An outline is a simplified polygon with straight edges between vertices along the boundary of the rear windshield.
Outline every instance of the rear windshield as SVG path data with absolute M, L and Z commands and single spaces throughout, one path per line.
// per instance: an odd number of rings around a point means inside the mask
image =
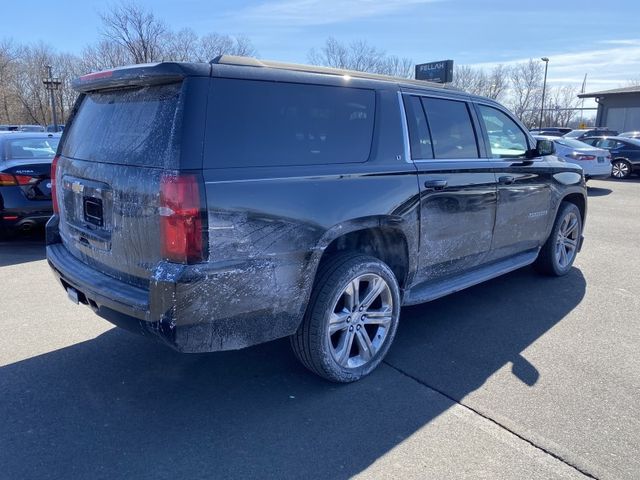
M 571 148 L 578 149 L 582 149 L 591 147 L 591 145 L 589 145 L 581 141 L 570 138 L 565 137 L 557 140 L 553 140 L 558 144 Z
M 90 93 L 84 96 L 69 128 L 62 149 L 62 155 L 76 159 L 99 162 L 142 166 L 176 168 L 177 162 L 179 125 L 181 118 L 180 100 L 181 84 L 172 84 Z
M 59 137 L 49 137 L 47 138 L 35 138 L 13 139 L 6 142 L 6 147 L 7 159 L 42 159 L 53 158 L 57 149 L 59 141 Z

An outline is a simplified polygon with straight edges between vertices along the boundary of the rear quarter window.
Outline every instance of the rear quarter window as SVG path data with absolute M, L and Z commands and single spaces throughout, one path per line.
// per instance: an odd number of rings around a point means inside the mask
M 6 158 L 10 160 L 15 159 L 42 159 L 53 158 L 57 149 L 59 138 L 25 138 L 23 139 L 14 139 L 5 141 L 5 152 Z
M 181 119 L 181 84 L 170 84 L 90 93 L 83 96 L 66 135 L 62 149 L 62 155 L 76 159 L 108 163 L 154 167 L 164 167 L 173 168 L 177 166 Z
M 366 89 L 250 80 L 216 79 L 212 81 L 209 105 L 209 118 L 207 123 L 205 167 L 216 168 L 262 166 L 291 166 L 316 164 L 365 162 L 369 157 L 373 135 L 375 104 L 375 91 Z

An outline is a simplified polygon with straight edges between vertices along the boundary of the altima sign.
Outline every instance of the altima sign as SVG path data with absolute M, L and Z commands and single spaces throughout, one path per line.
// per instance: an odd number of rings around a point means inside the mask
M 453 60 L 444 60 L 435 62 L 420 64 L 415 66 L 415 78 L 419 80 L 426 80 L 441 83 L 448 83 L 453 81 Z

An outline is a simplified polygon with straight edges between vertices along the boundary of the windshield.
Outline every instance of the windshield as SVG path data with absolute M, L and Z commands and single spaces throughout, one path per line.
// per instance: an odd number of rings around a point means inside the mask
M 574 130 L 564 135 L 565 138 L 575 138 L 580 136 L 586 132 L 588 130 Z
M 51 158 L 55 155 L 60 138 L 58 137 L 49 137 L 45 138 L 29 138 L 8 140 L 7 155 L 8 159 L 42 159 Z
M 570 138 L 565 137 L 560 139 L 554 140 L 557 144 L 571 148 L 578 149 L 582 149 L 591 147 L 591 145 L 589 145 L 581 141 Z

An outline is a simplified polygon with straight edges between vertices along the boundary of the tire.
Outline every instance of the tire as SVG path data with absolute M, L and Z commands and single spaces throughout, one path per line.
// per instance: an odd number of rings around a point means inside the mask
M 552 276 L 562 276 L 567 274 L 571 269 L 577 255 L 582 233 L 582 220 L 580 212 L 578 208 L 575 204 L 567 202 L 562 202 L 558 211 L 551 233 L 549 237 L 543 246 L 533 267 L 541 273 Z
M 632 169 L 631 165 L 627 161 L 623 160 L 614 160 L 612 163 L 612 171 L 611 176 L 617 179 L 625 179 L 629 177 L 631 173 Z
M 384 263 L 373 257 L 356 253 L 339 253 L 323 262 L 319 268 L 308 306 L 301 325 L 291 339 L 292 348 L 296 356 L 307 369 L 328 380 L 340 383 L 354 382 L 367 375 L 375 369 L 386 355 L 397 331 L 400 311 L 400 296 L 398 282 L 390 268 Z

